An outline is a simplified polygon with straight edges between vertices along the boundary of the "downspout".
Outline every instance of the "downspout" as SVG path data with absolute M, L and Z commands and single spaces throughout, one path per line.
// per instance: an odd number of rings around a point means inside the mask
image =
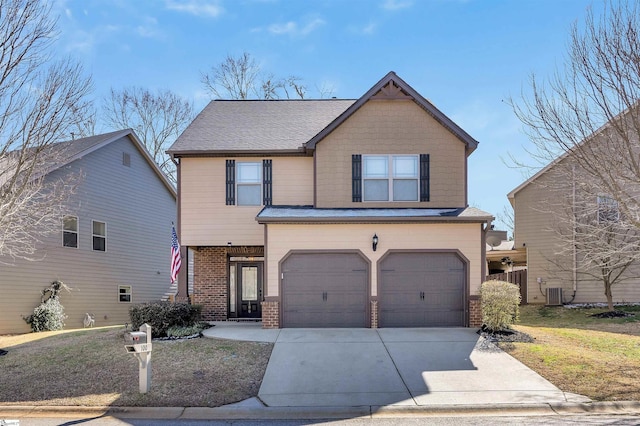
M 573 294 L 571 299 L 568 303 L 572 303 L 576 296 L 577 290 L 577 253 L 576 238 L 577 234 L 576 205 L 576 190 L 575 167 L 575 163 L 572 166 L 572 211 L 573 215 L 572 232 L 572 253 L 573 259 L 572 272 L 573 290 Z

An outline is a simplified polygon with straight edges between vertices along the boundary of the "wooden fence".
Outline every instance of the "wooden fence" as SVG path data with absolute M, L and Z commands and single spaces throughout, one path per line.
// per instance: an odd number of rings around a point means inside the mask
M 487 274 L 486 281 L 493 280 L 497 280 L 509 282 L 518 285 L 520 289 L 521 299 L 521 304 L 527 304 L 527 269 L 509 272 L 506 272 L 488 275 Z

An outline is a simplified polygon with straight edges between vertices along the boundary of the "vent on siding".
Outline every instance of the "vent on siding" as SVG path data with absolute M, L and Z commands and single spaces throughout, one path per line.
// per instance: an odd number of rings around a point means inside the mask
M 558 306 L 562 305 L 562 288 L 548 288 L 547 291 L 547 296 L 546 305 L 551 306 Z
M 122 162 L 124 166 L 130 167 L 131 161 L 130 154 L 125 152 L 123 152 Z

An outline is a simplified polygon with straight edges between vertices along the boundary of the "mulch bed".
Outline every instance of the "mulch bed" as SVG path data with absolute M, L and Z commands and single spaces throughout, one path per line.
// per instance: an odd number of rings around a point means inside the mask
M 623 311 L 615 310 L 613 311 L 608 311 L 600 313 L 595 314 L 591 314 L 590 317 L 601 318 L 613 318 L 632 317 L 636 315 L 633 313 Z
M 492 342 L 507 342 L 511 343 L 516 342 L 528 343 L 532 343 L 536 340 L 528 334 L 513 329 L 496 331 L 489 330 L 484 326 L 477 332 L 488 340 Z

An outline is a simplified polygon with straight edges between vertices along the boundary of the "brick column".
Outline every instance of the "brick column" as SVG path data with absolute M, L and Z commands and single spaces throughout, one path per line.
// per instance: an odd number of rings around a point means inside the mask
M 192 300 L 194 304 L 203 306 L 202 315 L 204 321 L 227 320 L 228 290 L 228 267 L 226 247 L 200 247 L 195 251 L 194 264 L 194 282 Z
M 279 307 L 279 299 L 275 298 L 266 298 L 262 303 L 262 327 L 266 329 L 275 329 L 280 328 Z
M 378 319 L 378 302 L 376 299 L 372 299 L 370 303 L 371 311 L 371 322 L 370 326 L 375 329 L 378 328 L 379 324 Z
M 480 297 L 476 295 L 469 296 L 469 327 L 482 327 L 482 319 L 481 302 Z

